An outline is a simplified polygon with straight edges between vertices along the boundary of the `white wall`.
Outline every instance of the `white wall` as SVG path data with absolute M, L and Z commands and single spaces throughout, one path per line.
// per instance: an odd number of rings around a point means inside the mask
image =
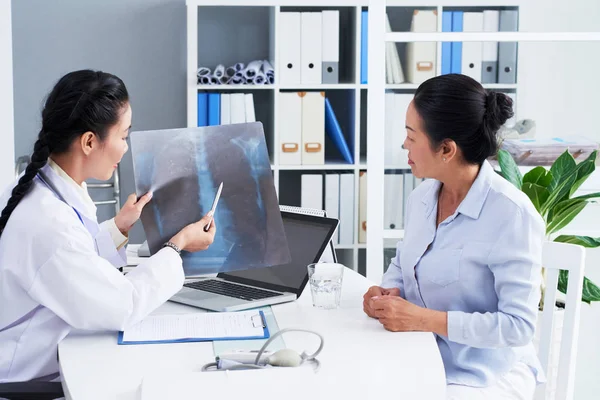
M 11 0 L 0 0 L 0 192 L 14 180 L 14 117 L 13 94 L 13 78 L 12 35 L 11 12 Z
M 517 108 L 518 118 L 533 118 L 537 126 L 536 135 L 540 137 L 567 134 L 581 134 L 600 142 L 600 42 L 578 43 L 520 43 Z M 532 32 L 569 31 L 600 31 L 600 0 L 526 0 L 520 10 L 519 30 Z M 575 399 L 579 400 L 598 399 L 600 391 L 600 380 L 597 375 L 600 370 L 600 303 L 589 306 L 584 304 L 582 309 L 576 378 Z M 589 205 L 569 227 L 579 234 L 587 234 L 600 237 L 600 205 Z M 587 250 L 586 275 L 600 285 L 600 250 Z M 600 172 L 584 189 L 590 191 L 600 191 Z

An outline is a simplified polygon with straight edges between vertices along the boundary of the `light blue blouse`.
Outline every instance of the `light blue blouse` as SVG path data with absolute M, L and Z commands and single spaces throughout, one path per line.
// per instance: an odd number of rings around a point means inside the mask
M 448 337 L 436 336 L 446 372 L 447 383 L 481 387 L 492 385 L 502 375 L 511 370 L 517 362 L 522 361 L 530 367 L 540 383 L 545 380 L 532 342 L 540 297 L 542 245 L 545 233 L 545 224 L 527 196 L 495 172 L 486 160 L 465 198 L 453 214 L 436 227 L 438 193 L 442 183 L 435 180 L 426 180 L 415 189 L 408 199 L 404 241 L 398 244 L 396 254 L 383 278 L 382 287 L 398 287 L 405 299 L 421 307 L 448 312 Z

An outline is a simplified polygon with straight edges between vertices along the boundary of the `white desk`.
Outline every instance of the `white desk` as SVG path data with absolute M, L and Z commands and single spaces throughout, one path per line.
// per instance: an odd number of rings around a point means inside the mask
M 345 269 L 341 306 L 338 310 L 321 310 L 312 308 L 309 286 L 296 302 L 272 306 L 280 329 L 293 327 L 314 329 L 325 337 L 325 346 L 318 358 L 322 364 L 320 372 L 338 382 L 332 389 L 328 399 L 340 398 L 351 399 L 358 398 L 359 391 L 368 388 L 369 398 L 428 399 L 445 399 L 445 372 L 433 333 L 394 333 L 386 331 L 379 322 L 366 316 L 362 310 L 362 296 L 371 283 L 356 272 Z M 140 399 L 141 383 L 144 377 L 164 375 L 164 385 L 169 385 L 169 377 L 180 372 L 183 376 L 200 370 L 201 366 L 215 360 L 211 342 L 118 346 L 116 333 L 96 333 L 92 334 L 71 334 L 59 344 L 59 358 L 66 398 L 75 400 L 110 399 Z M 314 350 L 316 341 L 312 335 L 297 333 L 284 334 L 285 346 L 301 351 L 306 349 L 310 352 Z M 192 312 L 203 312 L 198 309 L 168 302 L 155 313 Z M 196 392 L 188 394 L 190 398 L 211 398 L 217 393 L 209 393 L 201 386 L 195 386 Z M 268 389 L 276 390 L 274 382 Z M 307 394 L 313 400 L 316 393 Z

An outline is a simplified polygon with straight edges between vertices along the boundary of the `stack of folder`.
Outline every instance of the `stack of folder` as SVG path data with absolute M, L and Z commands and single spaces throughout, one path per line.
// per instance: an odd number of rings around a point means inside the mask
M 279 29 L 279 58 L 280 84 L 285 85 L 335 83 L 339 83 L 339 10 L 328 10 L 320 12 L 280 12 Z
M 478 82 L 492 84 L 496 83 L 507 84 L 516 84 L 517 43 L 503 42 L 464 42 L 443 42 L 442 47 L 442 74 L 459 73 L 470 76 Z M 444 11 L 442 17 L 442 32 L 483 32 L 518 31 L 518 12 L 514 10 L 485 10 L 481 12 Z
M 329 101 L 325 96 L 325 92 L 281 92 L 279 96 L 279 139 L 280 143 L 279 154 L 279 164 L 284 165 L 325 165 L 325 132 L 331 138 L 344 162 L 353 165 L 353 156 L 347 141 L 342 131 L 338 120 Z
M 207 126 L 254 122 L 256 121 L 255 115 L 254 98 L 252 93 L 233 93 L 229 94 L 223 93 L 198 93 L 198 126 Z

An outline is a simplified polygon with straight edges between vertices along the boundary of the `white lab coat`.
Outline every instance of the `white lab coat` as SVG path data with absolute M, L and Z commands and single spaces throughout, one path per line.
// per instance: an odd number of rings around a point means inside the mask
M 11 216 L 0 239 L 0 382 L 27 381 L 36 378 L 52 379 L 58 375 L 57 347 L 59 342 L 73 329 L 117 331 L 142 319 L 180 290 L 184 282 L 184 275 L 180 256 L 170 248 L 162 249 L 125 276 L 117 268 L 126 264 L 125 249 L 117 250 L 106 227 L 97 222 L 94 207 L 85 204 L 74 188 L 49 167 L 45 166 L 42 170 L 67 203 L 62 201 L 37 177 L 31 191 L 24 197 Z M 6 191 L 0 204 L 3 208 L 10 194 Z

